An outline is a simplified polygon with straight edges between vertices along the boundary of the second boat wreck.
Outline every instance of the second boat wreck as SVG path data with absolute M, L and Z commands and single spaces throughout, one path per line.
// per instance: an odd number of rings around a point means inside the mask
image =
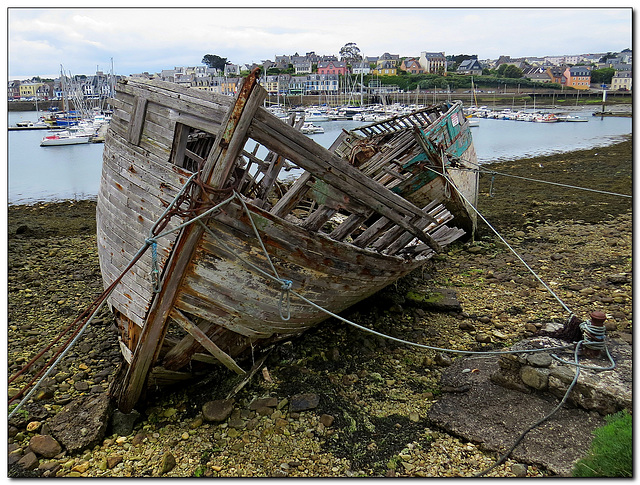
M 241 375 L 248 369 L 242 359 L 246 351 L 290 338 L 366 298 L 415 269 L 449 243 L 473 232 L 475 221 L 467 206 L 476 202 L 477 178 L 475 154 L 461 104 L 434 106 L 406 116 L 343 133 L 329 150 L 318 145 L 291 123 L 280 120 L 261 107 L 266 93 L 258 84 L 259 71 L 254 71 L 245 81 L 236 99 L 157 81 L 128 79 L 118 83 L 115 110 L 105 142 L 102 177 L 97 206 L 97 232 L 100 263 L 105 287 L 119 280 L 109 300 L 120 330 L 120 344 L 125 361 L 109 391 L 121 411 L 129 413 L 149 385 L 167 384 L 190 378 L 202 366 L 218 362 Z M 280 171 L 293 165 L 304 171 L 290 187 L 279 180 Z

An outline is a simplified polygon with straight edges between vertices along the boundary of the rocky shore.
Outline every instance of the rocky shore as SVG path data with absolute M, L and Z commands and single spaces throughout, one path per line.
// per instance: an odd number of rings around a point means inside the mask
M 101 402 L 121 359 L 112 317 L 105 308 L 25 407 L 8 424 L 9 475 L 43 477 L 321 477 L 392 476 L 415 477 L 471 476 L 495 463 L 497 454 L 476 443 L 446 432 L 429 419 L 429 409 L 449 391 L 440 376 L 457 360 L 454 356 L 394 343 L 331 319 L 295 340 L 272 349 L 263 366 L 238 392 L 230 392 L 239 382 L 223 369 L 180 388 L 149 392 L 146 403 L 125 419 L 109 420 L 104 437 L 86 449 L 71 450 L 55 432 L 66 406 L 81 402 Z M 548 322 L 564 323 L 568 317 L 558 298 L 583 320 L 596 309 L 607 314 L 607 337 L 631 344 L 632 323 L 632 199 L 570 188 L 576 186 L 623 194 L 632 194 L 632 143 L 630 139 L 606 147 L 482 166 L 501 174 L 482 174 L 479 207 L 484 216 L 558 297 L 552 296 L 483 222 L 475 241 L 453 245 L 420 270 L 344 314 L 346 319 L 395 337 L 438 347 L 471 350 L 502 349 L 534 335 Z M 102 287 L 95 240 L 95 202 L 79 201 L 8 207 L 8 376 L 13 376 L 100 294 Z M 488 476 L 553 476 L 554 472 L 521 455 L 493 469 Z M 438 311 L 426 303 L 425 295 L 445 293 L 454 305 Z M 9 398 L 31 379 L 28 373 L 9 383 Z M 54 355 L 55 345 L 36 362 L 36 370 Z M 564 186 L 537 184 L 528 179 L 551 180 Z

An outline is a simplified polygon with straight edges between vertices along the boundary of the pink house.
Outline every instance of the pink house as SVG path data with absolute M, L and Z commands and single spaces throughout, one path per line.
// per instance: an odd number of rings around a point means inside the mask
M 348 69 L 345 61 L 326 61 L 318 63 L 318 67 L 317 74 L 335 74 L 344 75 L 348 74 Z

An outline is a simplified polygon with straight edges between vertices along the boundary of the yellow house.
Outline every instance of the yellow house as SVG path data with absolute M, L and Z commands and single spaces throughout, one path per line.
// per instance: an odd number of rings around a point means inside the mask
M 224 78 L 224 79 L 221 83 L 222 93 L 225 94 L 232 95 L 236 93 L 237 89 L 237 79 L 235 78 Z
M 385 61 L 378 64 L 371 74 L 379 75 L 392 76 L 397 76 L 397 70 L 395 62 L 389 61 Z
M 272 93 L 274 94 L 278 92 L 278 77 L 277 75 L 274 75 L 270 76 L 266 76 L 262 81 L 262 86 L 268 93 Z
M 20 86 L 20 97 L 22 98 L 35 97 L 38 89 L 43 83 L 22 83 Z

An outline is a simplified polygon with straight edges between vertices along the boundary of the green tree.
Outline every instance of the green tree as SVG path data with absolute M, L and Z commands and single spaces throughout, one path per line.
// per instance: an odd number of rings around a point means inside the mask
M 606 54 L 599 59 L 599 62 L 604 63 L 606 63 L 609 58 L 614 58 L 618 56 L 616 54 L 611 52 L 607 52 L 607 54 Z
M 340 49 L 339 54 L 342 61 L 346 61 L 349 64 L 351 64 L 362 59 L 362 56 L 360 50 L 355 43 L 351 42 L 346 44 Z
M 507 67 L 505 68 L 503 73 L 504 77 L 511 78 L 521 78 L 523 74 L 523 71 L 519 68 L 514 65 L 507 65 Z
M 615 73 L 615 69 L 611 68 L 603 68 L 599 69 L 591 70 L 591 82 L 595 84 L 611 84 L 611 80 Z
M 207 54 L 202 59 L 201 63 L 206 65 L 210 68 L 215 68 L 220 70 L 224 70 L 224 66 L 228 64 L 227 59 L 216 55 Z

